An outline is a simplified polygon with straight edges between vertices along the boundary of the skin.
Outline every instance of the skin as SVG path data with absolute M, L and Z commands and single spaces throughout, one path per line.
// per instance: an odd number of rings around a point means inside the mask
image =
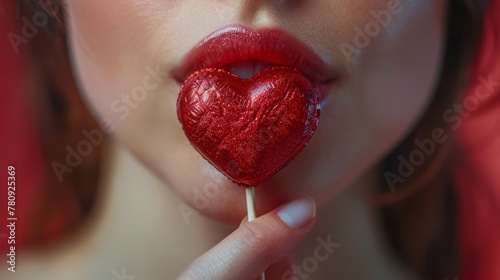
M 184 136 L 176 115 L 176 102 L 179 86 L 170 75 L 170 71 L 181 63 L 183 56 L 198 42 L 213 31 L 236 22 L 254 28 L 273 26 L 284 29 L 307 44 L 340 74 L 322 105 L 322 114 L 318 128 L 310 144 L 291 164 L 257 188 L 257 212 L 262 216 L 254 222 L 246 223 L 186 269 L 183 275 L 202 278 L 208 274 L 217 279 L 232 279 L 237 275 L 246 279 L 253 279 L 272 264 L 279 276 L 291 263 L 286 257 L 313 226 L 313 216 L 301 229 L 289 229 L 275 215 L 281 204 L 302 196 L 310 196 L 321 207 L 362 177 L 397 144 L 417 121 L 431 98 L 440 64 L 447 1 L 337 1 L 207 1 L 123 0 L 119 1 L 67 0 L 69 37 L 73 67 L 84 98 L 96 117 L 125 148 L 157 175 L 164 184 L 175 191 L 186 203 L 212 219 L 237 224 L 246 214 L 243 191 L 218 172 L 195 151 Z M 355 49 L 356 28 L 364 29 L 375 21 L 371 11 L 394 12 L 388 24 L 371 37 L 369 43 L 350 55 L 346 44 Z M 242 269 L 226 274 L 221 270 L 205 270 L 213 261 L 224 257 L 235 264 L 244 262 L 256 268 L 249 272 Z M 218 194 L 203 205 L 196 201 L 195 194 L 213 188 Z M 148 88 L 146 97 L 138 102 L 131 97 L 132 90 L 141 85 Z M 152 69 L 161 79 L 157 85 L 152 78 L 146 86 L 144 80 L 150 73 L 145 69 Z M 281 252 L 276 254 L 254 254 L 251 248 L 267 248 L 265 252 Z M 243 244 L 236 257 L 231 252 L 235 241 Z M 243 242 L 249 237 L 258 237 L 255 243 Z

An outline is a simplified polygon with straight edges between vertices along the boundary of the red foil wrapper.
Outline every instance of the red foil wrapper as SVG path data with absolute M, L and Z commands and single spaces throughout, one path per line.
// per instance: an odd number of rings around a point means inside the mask
M 297 70 L 289 67 L 274 67 L 263 70 L 251 78 L 244 80 L 222 69 L 204 69 L 194 73 L 187 78 L 182 87 L 178 98 L 177 107 L 178 118 L 189 141 L 201 155 L 236 184 L 245 187 L 256 186 L 283 168 L 304 149 L 316 129 L 320 114 L 318 93 L 309 80 Z

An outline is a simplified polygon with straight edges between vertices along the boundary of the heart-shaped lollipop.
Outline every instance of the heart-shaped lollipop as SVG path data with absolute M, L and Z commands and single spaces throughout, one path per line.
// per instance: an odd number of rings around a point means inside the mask
M 194 73 L 187 78 L 182 87 L 178 98 L 177 107 L 178 118 L 188 139 L 198 152 L 231 180 L 241 186 L 248 187 L 257 185 L 276 173 L 285 166 L 304 149 L 316 129 L 319 116 L 319 103 L 318 94 L 311 82 L 295 69 L 287 67 L 274 67 L 263 70 L 251 78 L 244 80 L 235 75 L 220 69 L 204 69 Z

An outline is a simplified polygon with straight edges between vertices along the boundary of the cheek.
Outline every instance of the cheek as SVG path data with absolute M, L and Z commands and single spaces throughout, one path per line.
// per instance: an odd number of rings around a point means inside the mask
M 107 116 L 113 99 L 118 97 L 120 92 L 125 92 L 127 85 L 119 82 L 121 73 L 120 69 L 126 68 L 127 64 L 122 57 L 124 47 L 131 48 L 134 44 L 124 44 L 125 38 L 133 36 L 135 28 L 132 24 L 133 17 L 129 16 L 131 7 L 121 4 L 121 1 L 103 1 L 90 0 L 86 1 L 76 0 L 68 2 L 68 28 L 73 62 L 75 71 L 86 98 L 90 103 L 90 108 L 97 112 L 98 117 Z M 115 81 L 114 86 L 108 81 Z
M 180 137 L 175 114 L 175 94 L 177 90 L 168 78 L 164 57 L 174 58 L 171 45 L 167 39 L 173 33 L 167 28 L 162 28 L 169 23 L 164 21 L 173 10 L 162 7 L 168 4 L 175 4 L 176 1 L 144 0 L 112 0 L 104 2 L 93 0 L 76 0 L 68 2 L 69 39 L 74 68 L 85 100 L 99 122 L 103 122 L 115 136 L 128 146 L 141 150 L 141 146 L 152 147 L 160 147 L 169 142 L 176 142 L 171 138 Z M 165 127 L 174 132 L 165 131 Z M 152 139 L 158 141 L 151 143 Z
M 68 17 L 72 39 L 85 53 L 88 56 L 106 70 L 115 70 L 124 65 L 131 60 L 139 60 L 144 58 L 144 49 L 153 48 L 150 38 L 153 33 L 161 38 L 164 34 L 154 32 L 160 27 L 156 25 L 155 16 L 160 16 L 158 11 L 161 1 L 157 0 L 140 1 L 134 0 L 110 0 L 105 2 L 96 0 L 73 0 L 68 3 L 67 7 Z M 132 52 L 138 56 L 131 57 Z
M 353 62 L 350 67 L 352 83 L 349 83 L 349 94 L 346 98 L 359 105 L 357 114 L 363 117 L 369 132 L 371 127 L 384 128 L 394 132 L 388 135 L 398 136 L 402 133 L 416 121 L 429 100 L 432 94 L 438 74 L 443 43 L 443 19 L 445 12 L 443 4 L 422 2 L 412 3 L 402 1 L 401 11 L 390 20 L 387 26 L 379 32 L 369 33 L 365 30 L 377 30 L 368 26 L 375 26 L 373 20 L 365 24 L 364 32 L 368 42 L 366 46 L 353 43 L 356 52 L 351 58 Z
M 355 58 L 359 63 L 351 68 L 352 77 L 359 82 L 352 86 L 353 100 L 360 105 L 358 109 L 365 122 L 365 130 L 370 132 L 370 127 L 378 129 L 371 133 L 375 136 L 383 130 L 386 134 L 385 138 L 390 139 L 391 144 L 398 141 L 418 119 L 431 97 L 438 77 L 443 47 L 445 6 L 444 1 L 418 2 L 402 1 L 402 5 L 398 14 L 393 16 L 392 22 L 389 21 L 387 27 L 374 37 L 367 47 L 361 50 Z
M 169 24 L 165 22 L 171 10 L 161 6 L 177 2 L 175 1 L 151 0 L 112 0 L 103 2 L 95 0 L 76 0 L 68 2 L 69 40 L 73 67 L 85 101 L 104 131 L 110 133 L 142 159 L 150 160 L 164 155 L 163 162 L 173 154 L 168 151 L 174 149 L 182 135 L 175 113 L 175 94 L 177 90 L 169 78 L 163 57 L 170 57 L 172 47 L 165 38 L 170 36 L 171 30 L 161 27 Z
M 158 0 L 139 1 L 135 0 L 113 0 L 107 1 L 87 0 L 68 1 L 67 5 L 69 37 L 74 67 L 85 96 L 90 103 L 90 107 L 102 118 L 109 116 L 112 120 L 115 114 L 111 109 L 111 104 L 116 100 L 121 98 L 123 94 L 130 94 L 135 87 L 143 84 L 143 80 L 149 75 L 151 70 L 158 72 L 163 71 L 156 68 L 160 46 L 159 42 L 169 35 L 169 29 L 163 29 L 156 18 L 162 16 L 168 17 L 164 14 L 160 15 L 160 6 L 166 4 Z M 163 54 L 168 57 L 169 47 L 161 45 Z

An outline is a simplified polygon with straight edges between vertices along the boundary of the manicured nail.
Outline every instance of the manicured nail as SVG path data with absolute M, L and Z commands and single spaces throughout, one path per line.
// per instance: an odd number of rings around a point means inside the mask
M 277 214 L 283 222 L 293 229 L 299 229 L 307 224 L 314 218 L 316 210 L 316 206 L 314 201 L 310 198 L 305 197 L 293 201 L 288 204 L 278 211 Z

